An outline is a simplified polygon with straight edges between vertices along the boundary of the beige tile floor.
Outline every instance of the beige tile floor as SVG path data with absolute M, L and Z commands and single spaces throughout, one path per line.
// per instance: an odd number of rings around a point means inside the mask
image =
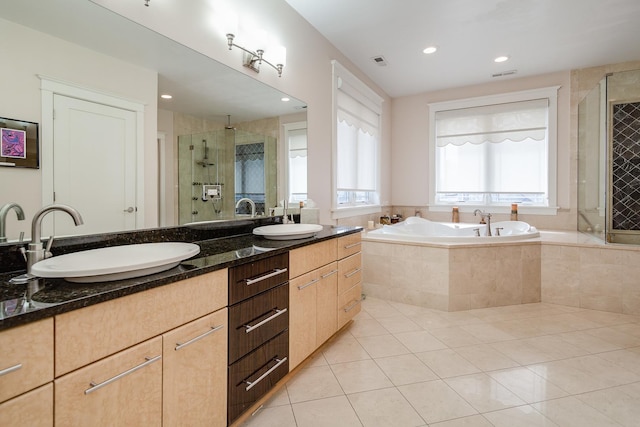
M 369 297 L 363 303 L 363 310 L 349 327 L 331 340 L 306 366 L 245 423 L 244 427 L 301 427 L 394 426 L 480 427 L 557 426 L 565 427 L 640 426 L 640 317 L 540 303 L 448 313 Z

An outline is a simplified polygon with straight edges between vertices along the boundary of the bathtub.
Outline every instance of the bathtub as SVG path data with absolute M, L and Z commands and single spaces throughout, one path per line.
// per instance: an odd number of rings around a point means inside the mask
M 370 231 L 362 237 L 363 291 L 366 295 L 392 301 L 445 311 L 454 311 L 537 302 L 541 301 L 541 249 L 538 231 L 524 221 L 503 221 L 491 224 L 492 235 L 500 227 L 500 236 L 485 237 L 486 225 L 463 223 L 439 223 L 416 217 L 411 217 L 402 222 Z M 476 236 L 475 229 L 479 229 L 480 236 Z
M 374 240 L 385 240 L 415 242 L 452 244 L 459 243 L 494 243 L 535 238 L 541 236 L 536 228 L 523 221 L 501 221 L 490 224 L 492 236 L 486 236 L 486 225 L 474 223 L 452 223 L 436 222 L 418 217 L 410 217 L 402 222 L 391 225 L 385 225 L 381 228 L 367 232 L 365 239 Z

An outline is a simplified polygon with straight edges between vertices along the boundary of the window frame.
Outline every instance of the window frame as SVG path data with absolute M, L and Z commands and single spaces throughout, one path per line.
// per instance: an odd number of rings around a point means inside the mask
M 381 212 L 380 196 L 381 180 L 381 147 L 382 125 L 382 103 L 384 99 L 349 71 L 336 60 L 332 60 L 332 169 L 331 178 L 332 200 L 331 219 L 338 219 Z M 351 204 L 346 206 L 338 204 L 337 173 L 337 158 L 338 148 L 337 144 L 338 110 L 337 94 L 340 90 L 364 105 L 378 115 L 378 120 L 376 144 L 376 162 L 374 166 L 376 174 L 375 183 L 375 189 L 372 193 L 373 202 L 368 203 Z
M 523 206 L 518 208 L 521 212 L 544 215 L 556 215 L 559 208 L 557 200 L 557 164 L 558 148 L 557 144 L 558 114 L 558 91 L 561 86 L 552 86 L 543 88 L 453 100 L 433 103 L 428 103 L 429 113 L 429 182 L 428 189 L 429 211 L 439 212 L 450 211 L 453 204 L 436 204 L 436 121 L 435 117 L 437 112 L 458 109 L 487 106 L 497 104 L 532 100 L 545 98 L 549 100 L 548 114 L 547 174 L 548 206 Z M 510 205 L 505 206 L 492 204 L 463 204 L 457 205 L 462 212 L 472 212 L 476 209 L 487 209 L 494 213 L 510 213 Z

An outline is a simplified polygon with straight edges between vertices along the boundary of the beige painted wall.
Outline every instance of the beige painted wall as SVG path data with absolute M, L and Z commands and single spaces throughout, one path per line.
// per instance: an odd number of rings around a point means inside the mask
M 157 166 L 156 131 L 157 109 L 156 95 L 157 89 L 157 72 L 132 65 L 13 23 L 0 19 L 0 56 L 6 59 L 0 82 L 0 116 L 41 123 L 41 96 L 39 75 L 68 82 L 145 104 L 145 127 L 144 131 L 145 161 L 145 226 L 151 227 L 156 225 L 157 213 L 157 197 L 156 186 Z M 35 212 L 42 206 L 42 170 L 0 167 L 0 203 L 17 202 L 23 207 L 27 220 L 18 222 L 15 215 L 9 214 L 7 225 L 10 240 L 17 238 L 21 230 L 30 236 L 30 220 Z

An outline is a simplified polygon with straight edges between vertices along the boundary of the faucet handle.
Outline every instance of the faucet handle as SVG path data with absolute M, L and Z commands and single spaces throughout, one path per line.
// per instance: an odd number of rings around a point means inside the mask
M 500 236 L 501 234 L 500 235 L 500 230 L 503 230 L 503 227 L 496 227 L 495 230 L 496 236 Z
M 48 240 L 47 243 L 45 250 L 45 258 L 48 258 L 52 256 L 51 249 L 53 243 L 54 237 L 55 236 L 51 235 Z

